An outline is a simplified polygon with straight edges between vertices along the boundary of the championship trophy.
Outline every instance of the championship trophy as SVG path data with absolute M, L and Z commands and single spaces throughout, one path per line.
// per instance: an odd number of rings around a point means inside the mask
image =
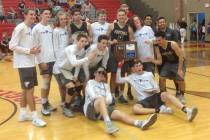
M 132 41 L 126 41 L 124 42 L 120 42 L 116 44 L 115 43 L 114 50 L 114 54 L 118 62 L 124 59 L 125 61 L 129 61 L 129 60 L 137 58 L 137 43 Z

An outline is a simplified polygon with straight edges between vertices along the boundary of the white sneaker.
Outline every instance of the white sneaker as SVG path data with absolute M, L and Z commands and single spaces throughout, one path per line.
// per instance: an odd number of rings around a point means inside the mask
M 193 108 L 186 108 L 187 112 L 187 120 L 190 122 L 194 121 L 193 120 L 196 116 L 198 112 L 198 109 L 195 107 L 191 107 Z
M 107 121 L 109 122 L 105 122 L 108 135 L 109 134 L 113 134 L 119 131 L 119 127 L 118 129 L 117 127 L 113 125 L 111 121 Z
M 171 114 L 169 115 L 173 114 L 173 110 L 171 108 L 164 105 L 163 105 L 158 109 L 160 109 L 160 113 L 167 114 Z
M 30 115 L 26 113 L 22 114 L 24 113 L 20 113 L 20 114 L 18 118 L 19 123 L 20 122 L 27 121 L 31 121 L 32 119 Z
M 46 126 L 47 123 L 40 118 L 38 117 L 37 117 L 32 120 L 32 124 L 37 127 L 42 127 Z
M 142 130 L 146 130 L 156 122 L 157 118 L 157 114 L 154 114 L 150 115 L 148 119 L 144 121 L 139 121 L 139 124 L 136 126 L 138 127 L 142 129 Z

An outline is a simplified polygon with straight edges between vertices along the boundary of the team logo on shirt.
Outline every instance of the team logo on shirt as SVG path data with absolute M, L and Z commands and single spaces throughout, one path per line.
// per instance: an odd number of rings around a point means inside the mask
M 44 30 L 46 31 L 41 32 L 41 34 L 49 34 L 47 33 L 52 34 L 52 31 Z
M 147 33 L 140 33 L 136 36 L 138 37 L 147 36 L 149 34 Z
M 101 27 L 101 28 L 96 29 L 96 31 L 103 32 L 105 29 Z
M 32 32 L 30 31 L 31 32 L 27 32 L 26 35 L 31 36 L 32 36 Z
M 60 34 L 60 37 L 65 36 L 67 36 L 69 34 L 66 32 L 62 34 Z
M 145 82 L 149 82 L 149 80 L 145 79 L 138 79 L 134 80 L 134 82 L 139 83 L 140 83 L 140 84 Z

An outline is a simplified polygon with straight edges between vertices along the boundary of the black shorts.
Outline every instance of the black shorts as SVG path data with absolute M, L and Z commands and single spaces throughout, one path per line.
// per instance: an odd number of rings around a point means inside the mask
M 52 75 L 53 73 L 53 67 L 55 62 L 50 62 L 46 63 L 48 67 L 46 70 L 42 70 L 39 66 L 40 71 L 40 75 L 44 75 L 47 74 Z
M 29 89 L 33 88 L 33 87 L 38 85 L 37 76 L 36 67 L 32 67 L 28 68 L 18 68 L 19 75 L 21 84 L 21 88 L 24 89 Z
M 161 69 L 160 71 L 160 75 L 161 77 L 165 77 L 169 79 L 174 79 L 178 81 L 182 81 L 185 80 L 181 78 L 178 74 L 178 65 L 180 64 L 176 63 L 174 64 L 168 63 L 164 63 L 164 64 Z M 184 74 L 185 74 L 186 70 L 186 65 L 184 61 L 182 69 Z
M 68 83 L 73 81 L 73 78 L 66 78 L 63 73 L 62 73 L 59 75 L 59 79 L 58 80 L 61 81 L 59 82 L 63 86 L 65 87 L 66 84 L 68 84 Z M 57 80 L 57 79 L 56 79 Z
M 137 102 L 137 104 L 141 104 L 144 108 L 152 108 L 159 109 L 160 106 L 166 104 L 161 100 L 160 93 L 157 93 L 153 95 L 142 100 Z
M 54 74 L 54 76 L 59 86 L 62 87 L 63 85 L 62 79 L 63 80 L 64 79 L 62 75 L 63 74 Z
M 96 112 L 94 106 L 95 99 L 94 101 L 88 104 L 87 109 L 86 117 L 91 120 L 97 120 L 102 119 L 104 118 L 99 118 L 99 115 L 101 114 L 97 113 Z M 109 106 L 107 107 L 108 115 L 111 117 L 112 112 L 114 111 L 114 107 L 113 106 Z

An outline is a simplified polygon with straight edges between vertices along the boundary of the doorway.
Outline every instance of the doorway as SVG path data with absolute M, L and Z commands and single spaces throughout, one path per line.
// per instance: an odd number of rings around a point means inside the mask
M 191 12 L 189 13 L 188 14 L 187 22 L 188 24 L 188 34 L 187 39 L 191 41 L 197 41 L 201 40 L 202 36 L 202 28 L 203 24 L 205 27 L 205 13 L 203 12 Z

